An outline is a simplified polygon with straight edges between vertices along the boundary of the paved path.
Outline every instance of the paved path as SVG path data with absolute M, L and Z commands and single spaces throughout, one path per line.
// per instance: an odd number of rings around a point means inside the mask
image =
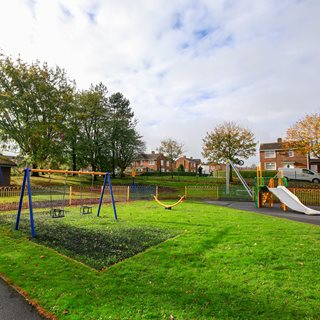
M 261 214 L 270 215 L 276 217 L 288 219 L 311 224 L 320 225 L 320 215 L 316 215 L 312 216 L 300 213 L 295 212 L 288 208 L 288 211 L 284 212 L 280 207 L 279 204 L 275 204 L 272 208 L 265 207 L 261 208 L 256 208 L 253 202 L 243 202 L 221 201 L 206 201 L 207 203 L 216 205 L 223 206 L 246 211 L 255 212 Z M 320 211 L 320 207 L 311 207 L 314 209 Z
M 3 320 L 44 320 L 31 305 L 18 293 L 14 289 L 9 286 L 0 278 L 0 319 Z

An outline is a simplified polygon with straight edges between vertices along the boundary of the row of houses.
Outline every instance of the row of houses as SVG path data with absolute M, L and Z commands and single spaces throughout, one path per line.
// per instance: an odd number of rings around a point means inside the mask
M 171 165 L 170 162 L 162 153 L 157 153 L 153 150 L 151 154 L 144 153 L 140 154 L 140 156 L 133 162 L 132 167 L 134 167 L 137 172 L 147 172 L 151 171 L 166 172 L 176 171 L 179 167 L 183 166 L 185 172 L 197 172 L 199 167 L 201 163 L 201 159 L 195 159 L 186 157 L 185 155 L 180 157 Z
M 281 167 L 296 168 L 307 168 L 320 173 L 320 159 L 310 158 L 310 155 L 306 154 L 302 154 L 293 149 L 287 149 L 281 138 L 277 138 L 277 142 L 267 143 L 262 143 L 259 149 L 260 163 L 263 170 L 277 170 Z M 197 173 L 201 165 L 203 175 L 204 174 L 209 174 L 213 171 L 218 170 L 225 170 L 225 164 L 207 163 L 202 163 L 200 159 L 196 159 L 184 155 L 180 157 L 171 165 L 168 159 L 163 154 L 153 151 L 149 154 L 143 153 L 132 163 L 132 167 L 127 169 L 130 171 L 134 167 L 136 171 L 141 173 L 151 171 L 166 172 L 175 171 L 182 166 L 185 172 L 190 172 Z M 10 170 L 17 164 L 8 157 L 1 155 L 0 154 L 0 185 L 10 185 Z
M 306 154 L 302 154 L 293 149 L 288 149 L 283 142 L 281 138 L 278 138 L 276 142 L 260 144 L 259 153 L 261 166 L 263 170 L 277 170 L 282 167 L 293 168 L 307 168 L 320 173 L 320 159 L 310 158 L 310 155 Z M 138 172 L 145 172 L 152 171 L 167 172 L 171 171 L 170 163 L 163 154 L 153 152 L 150 154 L 143 153 L 136 159 L 132 165 L 136 170 Z M 203 169 L 202 173 L 208 174 L 212 171 L 225 169 L 225 164 L 207 163 L 202 163 L 200 159 L 194 159 L 190 156 L 189 158 L 184 155 L 177 159 L 172 168 L 175 172 L 182 164 L 185 172 L 198 172 L 200 165 Z

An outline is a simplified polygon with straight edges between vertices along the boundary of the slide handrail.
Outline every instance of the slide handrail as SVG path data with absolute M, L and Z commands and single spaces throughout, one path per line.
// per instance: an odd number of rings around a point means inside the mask
M 236 173 L 239 179 L 243 185 L 250 197 L 253 198 L 253 194 L 249 186 L 238 170 L 232 162 L 232 161 L 229 160 L 229 162 L 231 166 Z

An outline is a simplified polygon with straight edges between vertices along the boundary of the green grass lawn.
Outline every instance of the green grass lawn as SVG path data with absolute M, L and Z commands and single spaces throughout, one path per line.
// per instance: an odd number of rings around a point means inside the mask
M 320 248 L 320 227 L 231 209 L 186 201 L 169 212 L 153 202 L 138 202 L 118 205 L 119 222 L 113 221 L 110 207 L 105 207 L 101 219 L 91 215 L 80 216 L 77 208 L 64 219 L 36 220 L 39 239 L 32 241 L 22 232 L 13 232 L 8 225 L 0 225 L 0 273 L 27 292 L 31 298 L 39 302 L 41 306 L 61 319 L 169 319 L 171 315 L 176 319 L 320 319 L 320 275 L 319 270 Z M 87 259 L 90 253 L 100 251 L 105 252 L 116 250 L 132 253 L 113 260 L 93 254 Z M 110 266 L 99 272 L 92 268 L 100 258 L 98 269 L 102 266 Z M 56 229 L 56 236 L 50 235 L 46 240 L 42 236 L 49 233 Z M 73 237 L 75 248 L 66 246 Z M 123 249 L 112 245 L 112 243 L 123 244 Z M 66 237 L 68 230 L 72 230 L 71 237 Z M 140 253 L 132 252 L 136 246 Z M 83 249 L 77 253 L 77 246 Z M 63 255 L 68 254 L 73 260 Z

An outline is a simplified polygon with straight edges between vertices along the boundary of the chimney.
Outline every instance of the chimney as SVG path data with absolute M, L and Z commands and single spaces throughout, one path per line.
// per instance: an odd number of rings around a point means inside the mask
M 278 138 L 277 141 L 278 143 L 282 143 L 282 138 Z
M 155 151 L 152 151 L 152 154 L 155 154 Z

